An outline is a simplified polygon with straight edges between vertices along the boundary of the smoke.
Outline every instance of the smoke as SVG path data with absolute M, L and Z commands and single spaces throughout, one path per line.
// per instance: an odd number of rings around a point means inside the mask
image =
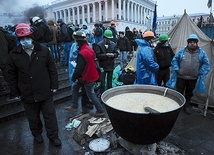
M 0 0 L 0 14 L 6 13 L 7 14 L 9 18 L 8 20 L 10 20 L 10 17 L 14 17 L 12 21 L 11 21 L 14 25 L 22 22 L 29 23 L 29 21 L 30 17 L 39 16 L 40 18 L 44 18 L 46 15 L 45 10 L 41 5 L 40 7 L 38 2 L 37 5 L 35 2 L 33 5 L 33 0 Z M 34 0 L 37 1 L 39 0 Z M 18 18 L 17 16 L 18 14 Z

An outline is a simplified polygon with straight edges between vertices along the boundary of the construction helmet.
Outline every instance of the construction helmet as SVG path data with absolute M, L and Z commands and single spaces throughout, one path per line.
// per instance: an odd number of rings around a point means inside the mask
M 33 32 L 29 24 L 21 23 L 17 25 L 15 31 L 15 32 L 18 38 L 19 37 L 23 37 L 28 36 L 32 34 L 33 34 Z
M 36 16 L 32 18 L 32 22 L 34 23 L 40 20 L 40 17 Z
M 77 32 L 73 32 L 73 38 L 76 40 L 86 40 L 86 33 L 85 35 L 84 31 L 75 31 Z
M 109 38 L 109 39 L 113 38 L 112 31 L 110 30 L 105 30 L 104 33 L 104 37 Z
M 115 25 L 115 23 L 116 22 L 112 21 L 111 20 L 110 25 Z
M 145 33 L 144 31 L 143 38 L 151 37 L 149 38 L 155 38 L 154 33 L 151 31 L 146 31 Z
M 187 40 L 188 43 L 190 40 L 196 40 L 197 43 L 199 40 L 198 36 L 196 34 L 192 34 L 190 35 L 189 36 Z
M 162 42 L 170 40 L 169 39 L 168 35 L 166 34 L 161 34 L 159 37 L 159 41 Z

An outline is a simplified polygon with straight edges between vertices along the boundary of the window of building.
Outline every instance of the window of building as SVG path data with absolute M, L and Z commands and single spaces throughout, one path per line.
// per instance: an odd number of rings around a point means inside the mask
M 92 7 L 90 7 L 90 12 L 92 12 Z
M 101 6 L 101 10 L 104 10 L 104 6 L 102 4 Z
M 92 17 L 90 17 L 90 23 L 92 23 Z

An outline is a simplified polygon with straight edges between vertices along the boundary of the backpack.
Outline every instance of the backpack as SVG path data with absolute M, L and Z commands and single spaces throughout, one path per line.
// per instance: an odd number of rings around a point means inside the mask
M 118 81 L 125 83 L 123 84 L 125 85 L 134 84 L 134 83 L 137 79 L 137 77 L 136 72 L 128 69 L 124 69 L 123 71 L 122 69 L 122 72 L 119 76 Z
M 98 37 L 102 36 L 103 32 L 101 28 L 99 26 L 96 30 L 95 28 L 94 34 L 97 38 Z
M 44 38 L 45 41 L 47 42 L 51 42 L 53 40 L 54 36 L 54 34 L 52 28 L 47 25 L 46 26 L 46 32 Z
M 8 47 L 8 52 L 9 52 L 15 47 L 16 47 L 17 40 L 16 37 L 11 34 L 5 30 L 1 29 L 0 29 L 4 34 L 6 41 L 7 39 Z

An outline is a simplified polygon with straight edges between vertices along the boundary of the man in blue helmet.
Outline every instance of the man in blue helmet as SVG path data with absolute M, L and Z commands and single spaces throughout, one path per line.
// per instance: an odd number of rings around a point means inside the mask
M 209 73 L 210 69 L 210 64 L 209 59 L 205 51 L 202 50 L 198 45 L 199 37 L 195 34 L 190 34 L 187 40 L 187 46 L 183 49 L 178 52 L 177 52 L 172 61 L 172 74 L 173 74 L 171 78 L 167 83 L 166 85 L 171 88 L 174 88 L 179 92 L 185 96 L 186 100 L 186 102 L 184 106 L 184 112 L 188 114 L 191 114 L 190 102 L 193 95 L 193 93 L 198 94 L 206 93 L 205 78 L 208 73 Z

